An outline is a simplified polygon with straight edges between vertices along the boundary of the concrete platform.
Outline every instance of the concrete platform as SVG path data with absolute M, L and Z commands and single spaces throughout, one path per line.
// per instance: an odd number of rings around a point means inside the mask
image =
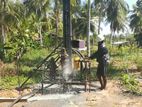
M 83 98 L 83 97 L 79 95 L 66 94 L 63 94 L 59 95 L 51 95 L 34 97 L 30 99 L 29 98 L 29 103 L 23 106 L 26 107 L 80 107 L 78 106 L 82 107 L 86 107 L 84 103 L 82 103 L 86 101 L 86 98 Z

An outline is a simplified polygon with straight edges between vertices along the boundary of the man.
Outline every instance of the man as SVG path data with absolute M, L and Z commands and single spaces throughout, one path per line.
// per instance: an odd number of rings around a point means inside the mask
M 98 78 L 101 85 L 100 89 L 102 90 L 106 88 L 107 81 L 106 76 L 107 67 L 107 63 L 108 57 L 107 59 L 108 53 L 108 49 L 105 47 L 104 42 L 104 36 L 100 35 L 98 37 L 98 49 L 95 53 L 90 56 L 91 59 L 96 58 L 97 62 L 98 62 L 97 73 L 96 72 L 97 78 Z

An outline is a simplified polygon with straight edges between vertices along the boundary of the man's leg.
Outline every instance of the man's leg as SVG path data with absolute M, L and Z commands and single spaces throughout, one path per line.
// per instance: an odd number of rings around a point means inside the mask
M 103 89 L 104 88 L 105 90 L 107 83 L 107 75 L 106 77 L 107 69 L 107 65 L 105 63 L 104 67 L 102 77 L 104 85 Z
M 107 80 L 106 76 L 102 76 L 103 82 L 104 84 L 103 89 L 105 89 L 107 84 Z
M 96 74 L 101 86 L 100 89 L 102 90 L 104 86 L 103 85 L 102 75 L 101 77 L 102 73 L 102 67 L 99 63 L 97 70 L 97 73 Z
M 104 88 L 103 84 L 104 86 L 102 79 L 103 78 L 99 75 L 97 75 L 98 78 L 101 86 L 100 89 L 102 90 Z

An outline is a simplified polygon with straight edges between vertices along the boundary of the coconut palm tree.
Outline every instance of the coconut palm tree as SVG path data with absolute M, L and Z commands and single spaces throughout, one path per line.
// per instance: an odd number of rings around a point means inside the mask
M 110 34 L 112 34 L 111 37 L 111 44 L 112 42 L 112 37 L 114 33 L 115 35 L 116 30 L 118 33 L 121 29 L 123 32 L 125 28 L 126 16 L 128 12 L 128 6 L 124 0 L 109 0 L 107 1 L 106 14 L 106 19 L 107 23 L 110 23 L 110 28 L 112 33 Z
M 77 10 L 73 15 L 72 19 L 73 25 L 73 36 L 74 34 L 76 38 L 85 38 L 88 31 L 87 28 L 88 20 L 87 16 L 88 18 L 88 15 L 87 4 L 82 5 L 84 6 L 79 6 L 75 9 Z M 95 33 L 96 23 L 97 20 L 94 14 L 92 13 L 91 12 L 92 15 L 90 19 L 90 31 L 93 33 Z
M 98 32 L 96 33 L 100 34 L 101 26 L 100 27 L 101 23 L 105 17 L 105 13 L 107 4 L 107 0 L 94 0 L 93 4 L 94 6 L 94 11 L 95 13 L 98 17 Z
M 3 59 L 4 57 L 4 45 L 6 44 L 6 40 L 7 32 L 12 25 L 15 25 L 18 20 L 18 15 L 14 10 L 14 2 L 7 0 L 0 0 L 0 6 L 1 4 L 0 11 L 0 31 L 1 29 L 0 33 L 1 31 L 0 36 L 0 47 L 1 51 L 0 54 L 1 52 L 0 58 Z
M 90 13 L 91 6 L 91 2 L 92 1 L 88 0 L 88 18 L 87 16 L 88 20 L 87 29 L 88 30 L 87 33 L 87 52 L 88 58 L 90 55 L 90 23 L 91 13 L 90 15 L 91 11 Z
M 142 7 L 138 2 L 142 1 L 140 0 L 138 0 L 137 3 L 137 5 L 135 6 L 131 16 L 130 17 L 130 26 L 135 33 L 137 32 L 137 33 L 141 32 L 142 26 Z
M 42 29 L 43 25 L 42 26 L 43 22 L 43 19 L 45 22 L 44 18 L 45 20 L 47 15 L 47 9 L 48 11 L 51 6 L 50 5 L 50 0 L 41 0 L 43 1 L 39 0 L 28 0 L 23 3 L 26 5 L 27 9 L 27 13 L 30 17 L 31 14 L 35 14 L 37 19 L 36 20 L 38 24 L 37 25 L 37 30 L 39 34 L 40 41 L 40 45 L 43 46 L 43 38 L 42 34 L 43 28 Z
M 111 23 L 110 27 L 113 32 L 118 31 L 124 28 L 123 25 L 124 27 L 124 23 L 126 19 L 126 16 L 128 11 L 127 4 L 123 1 L 125 0 L 111 0 L 108 2 L 108 6 L 106 10 L 107 14 L 107 19 L 106 20 Z
M 141 34 L 142 36 L 142 0 L 138 0 L 135 7 L 134 6 L 134 10 L 133 10 L 131 15 L 130 18 L 130 26 L 133 31 L 134 31 L 136 40 L 139 46 L 142 46 L 142 39 L 141 41 L 142 37 Z
M 95 9 L 97 14 L 98 14 L 99 21 L 98 28 L 98 35 L 100 32 L 100 24 L 103 19 L 105 19 L 107 24 L 110 24 L 111 34 L 111 40 L 110 40 L 112 44 L 112 38 L 114 33 L 115 35 L 116 30 L 118 33 L 120 30 L 124 31 L 125 27 L 126 16 L 128 12 L 128 7 L 127 3 L 123 0 L 94 0 Z

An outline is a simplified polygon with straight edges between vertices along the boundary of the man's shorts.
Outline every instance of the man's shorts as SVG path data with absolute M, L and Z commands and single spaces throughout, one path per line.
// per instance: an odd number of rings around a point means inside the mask
M 97 76 L 106 76 L 107 70 L 107 64 L 98 64 L 97 71 Z

